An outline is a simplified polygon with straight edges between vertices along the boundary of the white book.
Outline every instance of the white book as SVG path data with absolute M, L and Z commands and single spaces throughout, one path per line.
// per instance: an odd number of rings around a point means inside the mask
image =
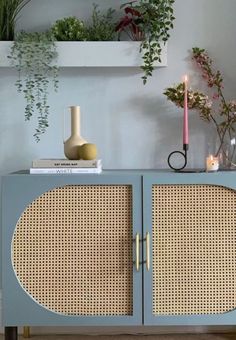
M 98 168 L 30 168 L 30 174 L 90 174 L 88 173 L 94 174 L 98 174 L 102 172 L 102 168 L 100 167 L 96 167 Z
M 102 163 L 101 159 L 89 160 L 77 160 L 59 159 L 38 159 L 32 161 L 32 168 L 81 168 L 95 168 L 100 167 Z

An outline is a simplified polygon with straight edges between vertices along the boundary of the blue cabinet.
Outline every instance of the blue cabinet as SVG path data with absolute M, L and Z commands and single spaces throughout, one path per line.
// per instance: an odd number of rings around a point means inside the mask
M 236 276 L 236 225 L 235 218 L 236 196 L 236 173 L 230 172 L 184 174 L 180 173 L 144 171 L 106 171 L 98 175 L 30 175 L 24 172 L 3 176 L 2 190 L 3 306 L 3 326 L 42 325 L 193 325 L 236 324 L 236 290 L 235 286 Z

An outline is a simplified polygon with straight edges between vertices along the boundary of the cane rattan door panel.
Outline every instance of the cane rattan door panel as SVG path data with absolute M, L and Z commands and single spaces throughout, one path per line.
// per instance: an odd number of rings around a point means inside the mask
M 17 224 L 12 241 L 12 260 L 15 273 L 24 290 L 39 304 L 48 310 L 65 315 L 92 316 L 113 316 L 133 315 L 133 290 L 132 231 L 132 186 L 126 185 L 68 185 L 47 192 L 31 203 L 22 214 Z
M 153 315 L 178 315 L 221 314 L 236 309 L 236 224 L 235 219 L 236 197 L 235 191 L 220 186 L 210 185 L 152 185 L 152 241 L 153 287 Z

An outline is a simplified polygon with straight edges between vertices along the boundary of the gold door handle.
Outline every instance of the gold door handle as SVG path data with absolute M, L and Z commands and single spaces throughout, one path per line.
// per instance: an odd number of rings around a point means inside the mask
M 146 234 L 146 268 L 148 272 L 150 269 L 150 234 L 148 231 Z
M 26 326 L 24 326 L 23 329 L 23 338 L 30 338 L 31 337 L 30 334 L 30 327 Z
M 140 244 L 140 237 L 139 233 L 137 233 L 135 239 L 135 249 L 136 257 L 135 262 L 136 270 L 139 271 L 140 267 L 140 254 L 139 250 Z

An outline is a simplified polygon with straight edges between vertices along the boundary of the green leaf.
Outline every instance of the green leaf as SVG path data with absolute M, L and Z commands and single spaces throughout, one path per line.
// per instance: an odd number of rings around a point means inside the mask
M 57 87 L 58 81 L 58 68 L 55 63 L 57 54 L 55 50 L 54 38 L 51 32 L 37 33 L 30 33 L 20 32 L 17 36 L 10 53 L 10 57 L 14 62 L 15 67 L 19 74 L 19 78 L 15 84 L 18 90 L 23 92 L 26 103 L 25 112 L 25 120 L 30 120 L 33 114 L 37 113 L 38 126 L 34 135 L 36 141 L 40 142 L 40 136 L 45 132 L 48 125 L 48 114 L 49 112 L 48 97 L 50 82 L 52 81 L 55 87 Z

